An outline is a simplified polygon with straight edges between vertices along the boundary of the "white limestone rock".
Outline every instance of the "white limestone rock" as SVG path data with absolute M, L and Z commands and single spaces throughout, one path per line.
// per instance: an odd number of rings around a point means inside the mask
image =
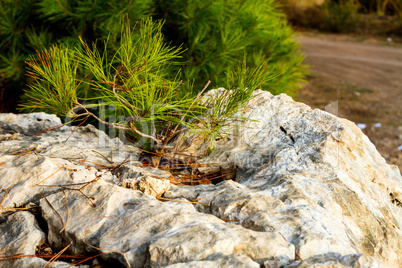
M 36 246 L 42 245 L 45 241 L 46 237 L 43 231 L 39 227 L 37 222 L 32 214 L 26 211 L 21 211 L 8 216 L 4 222 L 0 224 L 0 254 L 3 256 L 10 256 L 18 254 L 29 255 L 35 254 Z
M 176 186 L 164 195 L 172 197 L 179 196 L 189 197 L 211 202 L 210 212 L 219 217 L 237 220 L 244 227 L 260 231 L 278 231 L 290 242 L 296 246 L 296 252 L 304 259 L 325 254 L 336 253 L 340 256 L 361 253 L 372 257 L 385 267 L 393 267 L 402 266 L 402 261 L 398 256 L 402 255 L 402 216 L 400 202 L 402 195 L 402 180 L 398 167 L 388 165 L 369 140 L 354 123 L 317 109 L 313 110 L 307 105 L 295 102 L 289 97 L 283 94 L 275 96 L 267 92 L 256 91 L 254 99 L 250 101 L 239 115 L 253 120 L 244 122 L 244 127 L 235 130 L 235 134 L 227 140 L 218 141 L 218 146 L 213 154 L 198 162 L 205 168 L 199 170 L 207 173 L 237 168 L 236 183 L 230 181 L 218 186 L 216 191 L 187 193 Z M 184 151 L 183 154 L 202 155 L 203 147 L 197 151 Z
M 354 268 L 362 268 L 366 267 L 375 268 L 380 268 L 380 267 L 377 262 L 373 257 L 362 254 L 349 254 L 351 255 L 346 255 L 341 258 L 340 259 L 340 263 L 346 265 L 346 266 L 350 266 Z
M 288 268 L 306 268 L 315 267 L 326 268 L 324 267 L 333 268 L 344 268 L 348 267 L 359 268 L 378 268 L 380 267 L 376 261 L 372 257 L 362 254 L 354 254 L 348 255 L 341 257 L 336 254 L 332 256 L 320 256 L 312 257 L 302 261 L 296 261 L 288 266 Z
M 53 115 L 49 115 L 42 113 L 35 113 L 31 114 L 0 114 L 0 132 L 4 137 L 4 141 L 0 142 L 0 155 L 22 154 L 24 150 L 30 150 L 40 152 L 40 154 L 48 157 L 79 161 L 89 166 L 114 165 L 120 164 L 125 160 L 134 164 L 138 164 L 139 149 L 133 146 L 125 145 L 117 138 L 111 139 L 102 131 L 97 129 L 91 125 L 77 128 L 73 126 L 63 126 L 43 133 L 35 137 L 38 134 L 47 129 L 61 124 L 60 119 Z M 8 136 L 12 134 L 14 138 Z
M 24 114 L 20 114 L 4 113 L 0 114 L 0 134 L 11 133 L 11 134 L 18 133 L 28 136 L 33 136 L 47 128 L 55 126 L 61 124 L 61 120 L 56 115 L 52 114 L 46 114 L 42 112 L 38 113 Z
M 266 92 L 257 91 L 254 98 L 239 115 L 253 119 L 244 123 L 229 139 L 219 141 L 214 154 L 200 161 L 203 172 L 237 171 L 232 179 L 215 185 L 173 186 L 161 197 L 175 200 L 164 202 L 139 191 L 117 186 L 124 180 L 135 180 L 140 177 L 169 178 L 171 173 L 137 167 L 139 151 L 131 146 L 125 145 L 117 139 L 110 139 L 92 126 L 78 127 L 67 141 L 73 128 L 63 127 L 34 138 L 35 132 L 60 123 L 51 117 L 38 122 L 34 116 L 27 115 L 19 122 L 19 116 L 0 115 L 0 135 L 5 135 L 0 142 L 0 200 L 4 197 L 3 208 L 26 206 L 30 202 L 39 203 L 49 228 L 48 241 L 59 250 L 73 242 L 69 250 L 72 254 L 107 253 L 101 256 L 105 262 L 134 267 L 186 266 L 190 267 L 235 266 L 253 267 L 257 265 L 268 267 L 401 267 L 402 231 L 402 179 L 397 168 L 388 165 L 368 139 L 353 123 L 293 101 L 285 95 L 274 96 Z M 75 190 L 60 188 L 68 184 L 75 184 Z M 35 146 L 36 152 L 14 152 L 30 149 Z M 91 182 L 79 191 L 77 189 L 87 182 Z M 298 262 L 295 252 L 304 260 Z M 27 121 L 29 126 L 18 126 Z M 46 198 L 41 197 L 42 189 Z
M 42 245 L 46 239 L 46 235 L 39 227 L 34 215 L 26 211 L 22 211 L 3 217 L 7 217 L 0 225 L 0 254 L 2 258 L 7 257 L 11 257 L 8 259 L 0 261 L 0 267 L 14 268 L 23 267 L 31 267 L 36 268 L 43 267 L 49 262 L 37 257 L 32 257 L 35 253 L 36 247 Z M 64 262 L 57 261 L 47 267 L 60 268 L 65 268 L 72 265 Z M 16 255 L 21 255 L 21 257 L 17 259 Z
M 145 176 L 147 177 L 142 177 L 130 179 L 123 179 L 121 186 L 127 188 L 135 190 L 138 190 L 146 194 L 156 197 L 161 197 L 170 187 L 170 181 L 166 179 L 162 179 L 154 178 L 150 176 Z
M 167 233 L 162 237 L 151 243 L 149 247 L 151 266 L 156 267 L 164 266 L 172 263 L 195 260 L 203 260 L 216 253 L 224 255 L 228 255 L 234 253 L 240 253 L 247 256 L 257 262 L 261 264 L 267 259 L 275 259 L 280 261 L 285 264 L 294 259 L 294 247 L 286 242 L 281 235 L 275 232 L 255 232 L 236 225 L 220 224 L 205 222 L 190 222 L 180 228 L 171 231 Z
M 21 156 L 15 155 L 6 155 L 0 156 L 0 163 L 4 163 L 0 167 L 0 186 L 3 191 L 0 195 L 2 199 L 4 197 L 3 207 L 8 208 L 21 207 L 31 202 L 36 203 L 42 198 L 42 192 L 45 196 L 62 190 L 60 186 L 65 185 L 66 188 L 79 188 L 89 181 L 101 179 L 112 182 L 113 178 L 111 173 L 105 170 L 99 170 L 93 167 L 88 167 L 73 163 L 65 159 L 48 157 L 38 154 L 29 153 Z M 81 184 L 78 185 L 66 186 L 72 184 Z M 9 188 L 8 195 L 5 194 Z
M 192 261 L 184 263 L 178 263 L 165 266 L 165 268 L 213 268 L 218 267 L 223 268 L 242 267 L 259 268 L 260 266 L 259 264 L 253 261 L 249 258 L 239 253 L 235 253 L 230 255 L 222 255 L 216 254 L 205 260 L 201 261 Z
M 56 185 L 65 185 L 73 183 L 83 183 L 102 178 L 103 180 L 116 183 L 117 178 L 108 171 L 108 167 L 112 168 L 121 164 L 130 165 L 138 164 L 139 149 L 134 146 L 125 145 L 117 138 L 111 139 L 103 132 L 90 125 L 83 127 L 64 126 L 44 133 L 36 137 L 33 136 L 50 127 L 61 124 L 60 119 L 55 116 L 41 113 L 15 115 L 11 114 L 0 114 L 0 133 L 6 136 L 13 135 L 18 138 L 6 138 L 0 141 L 0 188 L 4 190 L 0 195 L 3 199 L 7 189 L 11 188 L 3 203 L 3 207 L 20 207 L 32 201 L 37 203 L 43 189 L 45 194 L 57 192 L 62 189 Z
M 12 264 L 10 264 L 6 262 L 0 263 L 0 267 L 11 268 L 19 268 L 23 267 L 36 268 L 41 268 L 45 267 L 54 268 L 65 268 L 74 267 L 72 263 L 69 263 L 60 261 L 56 261 L 49 265 L 49 261 L 43 259 L 38 257 L 27 257 L 25 258 L 18 259 Z M 89 268 L 89 266 L 87 265 L 81 265 L 80 268 Z M 6 266 L 1 266 L 1 265 L 5 265 Z
M 283 263 L 291 262 L 294 258 L 294 247 L 285 241 L 280 234 L 273 232 L 257 232 L 235 225 L 227 223 L 212 215 L 197 212 L 194 208 L 172 202 L 162 202 L 140 192 L 116 186 L 112 186 L 106 183 L 97 182 L 88 186 L 85 192 L 87 196 L 95 196 L 96 207 L 91 206 L 77 191 L 69 194 L 68 203 L 69 219 L 64 231 L 60 232 L 64 225 L 53 210 L 54 208 L 64 220 L 67 216 L 67 212 L 63 193 L 57 193 L 47 197 L 53 208 L 51 208 L 46 200 L 42 199 L 40 205 L 43 211 L 43 215 L 49 225 L 49 242 L 56 247 L 62 247 L 73 241 L 70 248 L 74 254 L 84 254 L 95 250 L 82 242 L 84 241 L 108 254 L 101 256 L 108 261 L 117 260 L 123 265 L 130 263 L 132 267 L 142 267 L 149 264 L 153 267 L 158 267 L 175 263 L 196 260 L 203 260 L 217 253 L 228 255 L 235 253 L 243 254 L 256 262 L 262 262 L 266 259 L 274 258 Z

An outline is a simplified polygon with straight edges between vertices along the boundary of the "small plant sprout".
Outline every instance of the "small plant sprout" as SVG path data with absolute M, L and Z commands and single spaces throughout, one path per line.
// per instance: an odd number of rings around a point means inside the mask
M 238 118 L 238 112 L 252 96 L 253 91 L 259 88 L 270 79 L 274 77 L 267 64 L 263 63 L 254 69 L 247 68 L 245 59 L 236 70 L 227 74 L 227 90 L 215 94 L 203 95 L 209 85 L 209 81 L 201 92 L 188 89 L 188 85 L 180 80 L 180 70 L 173 79 L 168 78 L 169 68 L 179 62 L 181 49 L 169 46 L 164 43 L 161 31 L 163 22 L 144 19 L 131 28 L 128 20 L 122 20 L 121 44 L 114 55 L 107 55 L 107 41 L 102 45 L 105 49 L 101 52 L 96 44 L 89 45 L 81 39 L 81 47 L 71 49 L 61 46 L 54 46 L 49 49 L 40 51 L 27 62 L 30 76 L 32 80 L 25 93 L 29 101 L 21 106 L 26 110 L 45 110 L 63 117 L 70 117 L 73 121 L 90 117 L 111 128 L 122 130 L 133 141 L 137 142 L 144 149 L 154 151 L 158 148 L 165 148 L 167 143 L 174 138 L 184 129 L 188 129 L 190 133 L 196 133 L 203 141 L 208 143 L 209 151 L 213 150 L 216 140 L 228 135 L 230 126 L 234 126 L 233 122 L 243 118 Z M 112 122 L 96 113 L 92 108 L 101 107 L 115 107 L 113 113 L 116 120 Z M 82 99 L 77 93 L 83 87 L 89 87 L 94 94 Z M 193 92 L 200 92 L 196 96 Z

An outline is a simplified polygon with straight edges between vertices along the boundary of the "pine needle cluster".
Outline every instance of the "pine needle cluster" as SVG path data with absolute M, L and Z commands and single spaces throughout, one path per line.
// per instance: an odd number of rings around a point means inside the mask
M 292 93 L 297 87 L 305 72 L 301 63 L 303 59 L 297 44 L 292 38 L 292 30 L 288 27 L 284 16 L 277 7 L 274 0 L 172 0 L 166 1 L 156 0 L 0 0 L 0 104 L 8 103 L 14 94 L 21 95 L 23 88 L 33 79 L 26 75 L 25 61 L 29 60 L 31 55 L 43 49 L 49 49 L 53 46 L 62 46 L 72 50 L 81 44 L 80 37 L 88 44 L 96 42 L 100 51 L 107 51 L 107 55 L 115 55 L 120 47 L 123 28 L 120 22 L 123 17 L 130 18 L 132 28 L 139 19 L 153 16 L 154 19 L 165 19 L 165 24 L 161 30 L 167 44 L 182 48 L 180 65 L 172 64 L 166 69 L 166 78 L 174 79 L 178 71 L 181 70 L 182 86 L 195 97 L 200 91 L 207 80 L 211 80 L 211 87 L 227 87 L 225 74 L 234 71 L 238 62 L 243 60 L 245 50 L 247 54 L 247 65 L 254 68 L 263 62 L 267 62 L 271 72 L 277 74 L 274 78 L 264 83 L 264 89 L 275 93 Z M 80 83 L 76 94 L 81 97 L 90 97 L 100 93 L 85 83 Z M 85 70 L 79 65 L 76 71 L 78 76 L 84 76 Z M 6 108 L 0 106 L 0 112 Z M 8 107 L 8 111 L 13 111 L 12 107 Z
M 169 46 L 165 43 L 162 33 L 162 22 L 145 19 L 132 27 L 127 19 L 120 22 L 122 30 L 121 43 L 113 56 L 107 53 L 108 39 L 101 47 L 95 43 L 89 45 L 81 39 L 81 44 L 72 49 L 61 45 L 41 50 L 28 61 L 28 74 L 32 80 L 26 91 L 28 101 L 21 107 L 28 111 L 39 109 L 45 109 L 52 113 L 75 120 L 91 117 L 111 128 L 122 130 L 149 151 L 165 145 L 183 129 L 189 129 L 197 133 L 202 141 L 208 143 L 208 148 L 213 149 L 216 141 L 227 133 L 228 127 L 233 126 L 234 121 L 239 120 L 237 113 L 251 97 L 252 92 L 266 82 L 276 77 L 269 72 L 266 62 L 253 69 L 246 67 L 246 56 L 237 69 L 227 74 L 229 88 L 222 93 L 204 98 L 202 93 L 208 85 L 195 97 L 182 84 L 179 71 L 172 80 L 168 74 L 170 65 L 176 63 L 182 52 L 180 48 Z M 95 107 L 113 106 L 117 121 L 113 122 L 91 111 Z M 89 98 L 80 97 L 78 93 L 81 86 L 85 86 L 98 93 Z M 76 72 L 80 68 L 82 73 Z

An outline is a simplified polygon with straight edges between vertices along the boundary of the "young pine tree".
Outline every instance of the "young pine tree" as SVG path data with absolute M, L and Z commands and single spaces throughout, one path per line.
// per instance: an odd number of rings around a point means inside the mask
M 26 85 L 32 79 L 26 76 L 26 67 L 24 63 L 29 59 L 29 55 L 53 45 L 62 45 L 69 48 L 73 48 L 80 43 L 80 37 L 89 44 L 96 41 L 100 47 L 108 40 L 106 49 L 109 55 L 114 55 L 121 43 L 121 19 L 126 16 L 130 19 L 132 26 L 141 18 L 152 16 L 157 19 L 162 18 L 166 20 L 162 31 L 168 44 L 182 47 L 184 51 L 181 55 L 182 66 L 170 66 L 167 71 L 170 78 L 174 78 L 178 69 L 182 68 L 182 80 L 194 83 L 194 87 L 188 86 L 195 97 L 207 81 L 212 80 L 211 87 L 226 86 L 225 73 L 229 73 L 235 69 L 238 62 L 242 61 L 246 51 L 248 67 L 254 68 L 265 62 L 271 72 L 279 75 L 266 82 L 263 88 L 275 94 L 284 92 L 291 93 L 296 89 L 304 74 L 304 68 L 301 64 L 303 57 L 296 42 L 292 38 L 292 31 L 287 24 L 284 16 L 277 7 L 274 0 L 247 0 L 243 1 L 229 0 L 118 0 L 20 0 L 16 1 L 0 0 L 0 94 L 0 112 L 15 111 L 15 104 Z M 83 84 L 77 94 L 82 97 L 91 97 L 99 93 Z M 77 73 L 84 74 L 82 67 L 78 66 Z

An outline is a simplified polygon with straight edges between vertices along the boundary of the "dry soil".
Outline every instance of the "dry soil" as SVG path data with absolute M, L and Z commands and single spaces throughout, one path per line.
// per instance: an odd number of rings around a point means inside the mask
M 304 102 L 314 108 L 326 109 L 339 116 L 350 120 L 356 123 L 366 124 L 367 127 L 363 130 L 389 164 L 398 165 L 402 172 L 402 150 L 398 150 L 398 146 L 402 146 L 402 45 L 371 38 L 363 38 L 341 35 L 329 35 L 306 33 L 301 33 L 297 37 L 306 56 L 305 63 L 309 65 L 310 74 L 295 100 Z

